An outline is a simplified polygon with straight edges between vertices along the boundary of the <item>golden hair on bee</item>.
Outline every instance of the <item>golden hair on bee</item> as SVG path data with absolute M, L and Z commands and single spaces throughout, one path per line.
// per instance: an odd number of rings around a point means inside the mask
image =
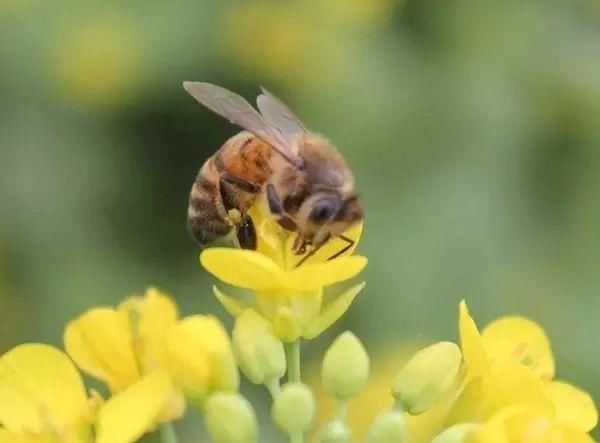
M 353 241 L 343 236 L 344 232 L 363 218 L 363 210 L 355 191 L 353 174 L 344 158 L 326 138 L 309 130 L 282 101 L 263 88 L 257 99 L 258 111 L 242 97 L 221 87 L 207 83 L 184 82 L 184 87 L 191 96 L 206 107 L 244 130 L 226 141 L 222 147 L 204 163 L 192 187 L 188 210 L 188 226 L 193 236 L 200 244 L 205 245 L 235 229 L 235 238 L 241 248 L 256 249 L 256 234 L 248 209 L 260 198 L 283 229 L 297 233 L 294 247 L 297 254 L 304 254 L 311 248 L 301 262 L 333 237 L 337 236 L 347 241 L 347 246 L 333 257 L 340 255 L 353 245 Z

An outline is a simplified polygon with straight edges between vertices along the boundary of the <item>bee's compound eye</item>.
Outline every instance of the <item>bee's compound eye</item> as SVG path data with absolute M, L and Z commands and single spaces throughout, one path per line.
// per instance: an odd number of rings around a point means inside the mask
M 328 198 L 324 198 L 317 201 L 314 206 L 310 214 L 310 220 L 316 224 L 323 223 L 333 218 L 340 208 L 341 204 L 338 199 Z

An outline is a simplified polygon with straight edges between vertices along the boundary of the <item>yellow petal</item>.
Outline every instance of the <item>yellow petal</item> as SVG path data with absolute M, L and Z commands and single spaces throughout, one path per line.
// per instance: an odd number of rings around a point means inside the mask
M 555 442 L 564 443 L 595 443 L 596 441 L 588 434 L 579 429 L 564 425 L 559 425 L 555 432 L 554 436 L 553 434 L 554 439 L 549 441 Z
M 133 327 L 132 331 L 137 347 L 136 352 L 144 372 L 149 372 L 153 370 L 166 367 L 165 346 L 165 336 L 168 329 L 177 322 L 178 314 L 177 307 L 171 298 L 155 289 L 150 287 L 143 296 L 130 297 L 120 304 L 117 309 L 125 315 Z
M 344 241 L 339 237 L 334 237 L 326 243 L 308 259 L 304 262 L 303 266 L 306 265 L 322 263 L 327 262 L 329 258 L 335 255 L 348 246 L 348 242 Z M 361 236 L 364 224 L 360 222 L 343 233 L 344 236 L 354 241 L 354 244 L 345 252 L 341 255 L 339 257 L 351 256 L 355 249 Z M 293 244 L 295 240 L 295 235 L 290 235 L 287 240 L 285 248 L 287 256 L 286 257 L 286 262 L 290 265 L 290 269 L 303 258 L 297 255 L 293 251 Z
M 513 425 L 513 429 L 509 429 L 508 421 L 523 414 L 530 414 L 528 407 L 521 405 L 511 405 L 499 411 L 490 419 L 474 431 L 473 439 L 473 443 L 504 443 L 521 442 L 515 435 L 511 435 L 515 430 Z
M 537 411 L 526 405 L 521 405 L 508 406 L 496 414 L 475 433 L 474 443 L 507 443 L 511 442 L 534 443 L 594 443 L 593 439 L 583 431 L 557 423 L 552 415 L 546 415 Z
M 459 330 L 462 354 L 468 370 L 467 378 L 470 379 L 479 376 L 488 372 L 490 365 L 488 356 L 481 336 L 474 320 L 470 315 L 466 302 L 462 300 L 459 307 Z
M 280 266 L 284 267 L 286 256 L 284 252 L 284 246 L 282 243 L 289 234 L 277 223 L 265 206 L 259 202 L 250 208 L 249 213 L 253 221 L 257 235 L 257 251 L 270 258 Z
M 11 432 L 5 429 L 0 428 L 0 443 L 30 443 L 23 438 L 19 435 Z
M 42 432 L 48 425 L 57 428 L 79 426 L 84 419 L 87 411 L 87 401 L 84 387 L 80 374 L 70 359 L 58 349 L 42 344 L 26 344 L 15 347 L 0 358 L 0 422 L 9 430 L 16 433 L 26 430 L 34 432 Z
M 548 338 L 542 328 L 531 320 L 521 317 L 503 317 L 487 325 L 482 332 L 482 336 L 485 348 L 491 360 L 498 361 L 515 361 L 529 367 L 543 379 L 549 382 L 554 376 L 555 366 Z
M 364 288 L 365 284 L 364 282 L 350 288 L 345 291 L 326 306 L 321 313 L 306 329 L 303 334 L 303 337 L 307 339 L 312 339 L 318 336 L 337 321 L 346 312 L 357 295 Z
M 357 275 L 367 265 L 367 258 L 359 256 L 353 256 L 349 257 L 342 257 L 338 259 L 316 264 L 304 265 L 287 273 L 287 284 L 289 288 L 304 292 L 315 290 L 327 286 L 349 279 Z
M 122 392 L 109 399 L 101 408 L 99 412 L 97 427 L 97 443 L 130 443 L 136 441 L 145 433 L 153 429 L 161 412 L 165 408 L 173 387 L 167 374 L 160 370 L 144 377 L 138 382 Z
M 208 271 L 224 282 L 239 287 L 259 290 L 263 290 L 281 287 L 283 286 L 283 269 L 278 266 L 275 262 L 266 256 L 256 251 L 242 250 L 230 248 L 210 248 L 203 251 L 200 257 L 201 264 Z
M 89 311 L 67 325 L 64 336 L 65 347 L 67 352 L 80 368 L 91 375 L 98 378 L 107 383 L 113 392 L 121 390 L 138 380 L 140 376 L 132 344 L 133 340 L 127 320 L 115 310 L 107 308 L 97 308 Z
M 546 385 L 547 392 L 554 404 L 558 422 L 586 432 L 591 431 L 596 425 L 598 421 L 598 413 L 594 402 L 588 393 L 576 387 L 561 381 L 554 381 Z
M 494 366 L 489 372 L 470 381 L 452 407 L 448 415 L 448 424 L 454 424 L 468 422 L 480 422 L 485 421 L 506 407 L 516 405 L 525 405 L 535 413 L 545 416 L 552 416 L 554 412 L 553 406 L 546 393 L 543 383 L 533 372 L 521 365 L 512 363 L 503 365 Z
M 233 317 L 236 318 L 242 314 L 248 307 L 246 303 L 229 296 L 225 294 L 221 291 L 215 286 L 213 286 L 213 292 L 215 296 L 228 313 Z

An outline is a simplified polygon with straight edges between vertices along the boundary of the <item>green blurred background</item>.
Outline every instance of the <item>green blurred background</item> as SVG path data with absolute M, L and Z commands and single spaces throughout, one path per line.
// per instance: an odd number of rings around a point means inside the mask
M 600 396 L 600 4 L 595 1 L 495 1 L 463 2 L 440 0 L 216 1 L 146 1 L 0 0 L 0 351 L 27 340 L 60 343 L 64 323 L 92 305 L 112 303 L 151 284 L 174 294 L 185 312 L 211 311 L 226 319 L 210 292 L 214 279 L 198 267 L 198 249 L 185 232 L 185 218 L 189 188 L 201 163 L 237 130 L 198 105 L 182 90 L 182 80 L 212 81 L 253 99 L 262 84 L 289 102 L 309 127 L 330 137 L 353 165 L 367 214 L 365 234 L 358 250 L 371 260 L 363 276 L 369 283 L 342 323 L 315 344 L 314 356 L 343 328 L 351 328 L 373 349 L 388 349 L 410 340 L 456 339 L 458 301 L 464 297 L 481 325 L 502 314 L 521 313 L 539 321 L 548 331 L 558 359 L 558 375 Z

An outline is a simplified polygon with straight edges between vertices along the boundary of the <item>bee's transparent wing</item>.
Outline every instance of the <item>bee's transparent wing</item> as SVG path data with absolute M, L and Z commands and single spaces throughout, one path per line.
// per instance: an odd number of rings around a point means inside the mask
M 271 125 L 277 128 L 282 134 L 286 140 L 293 140 L 307 131 L 306 127 L 296 116 L 286 104 L 267 90 L 261 87 L 263 93 L 257 97 L 257 106 L 265 120 Z
M 268 143 L 285 158 L 291 163 L 296 166 L 301 165 L 301 160 L 295 153 L 285 137 L 281 134 L 277 127 L 268 123 L 244 98 L 224 88 L 209 83 L 197 82 L 184 82 L 183 86 L 190 95 L 207 108 L 219 115 L 227 119 L 232 123 L 256 135 Z

